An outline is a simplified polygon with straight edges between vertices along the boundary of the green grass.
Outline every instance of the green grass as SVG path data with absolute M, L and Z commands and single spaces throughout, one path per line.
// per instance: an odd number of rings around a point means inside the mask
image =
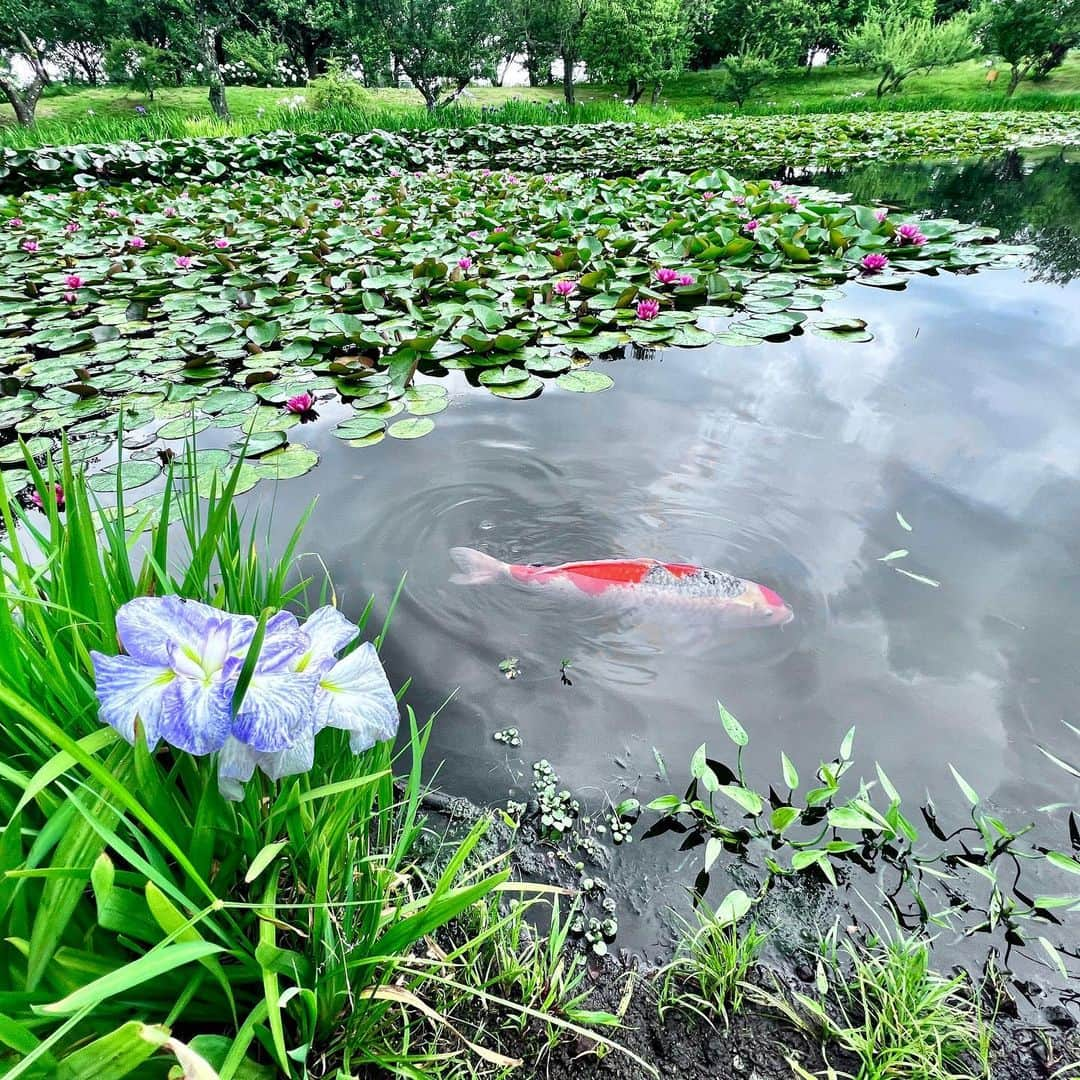
M 818 971 L 820 997 L 813 998 L 805 994 L 775 994 L 754 988 L 751 995 L 759 1003 L 767 1004 L 814 1037 L 854 1055 L 860 1064 L 854 1080 L 899 1080 L 902 1076 L 927 1080 L 989 1080 L 993 1024 L 980 1005 L 977 990 L 964 975 L 948 977 L 932 970 L 930 941 L 898 934 L 863 945 L 847 941 L 837 950 L 831 940 L 824 941 Z M 810 1079 L 813 1075 L 795 1066 L 796 1075 Z
M 717 71 L 691 72 L 666 87 L 658 107 L 623 105 L 620 88 L 584 84 L 576 89 L 579 105 L 570 115 L 563 109 L 561 87 L 473 87 L 458 104 L 433 116 L 424 109 L 419 94 L 413 90 L 379 89 L 369 91 L 373 105 L 366 109 L 317 111 L 289 107 L 288 100 L 306 95 L 302 88 L 230 87 L 227 93 L 233 120 L 226 125 L 211 115 L 205 87 L 161 88 L 151 103 L 142 95 L 125 89 L 56 87 L 39 104 L 37 125 L 29 131 L 17 129 L 9 109 L 0 112 L 0 145 L 22 146 L 254 133 L 278 128 L 305 131 L 463 127 L 482 122 L 517 124 L 616 121 L 667 124 L 721 111 L 751 114 L 887 111 L 1034 109 L 1080 110 L 1080 55 L 1073 55 L 1044 82 L 1023 82 L 1013 98 L 1006 99 L 1002 78 L 992 91 L 985 87 L 985 61 L 973 60 L 907 79 L 901 94 L 875 99 L 875 75 L 839 65 L 789 71 L 761 87 L 742 110 L 717 100 L 719 77 Z M 135 113 L 137 105 L 147 108 L 146 116 Z
M 0 491 L 0 760 L 0 980 L 3 1017 L 0 1068 L 6 1077 L 125 1076 L 127 1070 L 102 1064 L 120 1050 L 133 1069 L 160 1046 L 168 1029 L 231 1073 L 249 1054 L 273 1063 L 279 1076 L 300 1077 L 307 1052 L 360 1067 L 368 1059 L 367 1035 L 393 1006 L 385 988 L 416 943 L 482 899 L 508 874 L 491 863 L 465 870 L 485 822 L 456 845 L 440 874 L 428 876 L 419 865 L 421 760 L 430 727 L 417 725 L 410 709 L 407 772 L 396 785 L 392 773 L 403 764 L 388 741 L 354 757 L 336 733 L 319 745 L 311 772 L 276 783 L 254 776 L 237 803 L 220 798 L 211 758 L 149 750 L 142 739 L 132 748 L 99 721 L 89 649 L 116 652 L 115 612 L 128 598 L 171 592 L 249 614 L 300 599 L 295 559 L 303 518 L 278 559 L 269 558 L 261 522 L 242 519 L 232 497 L 238 471 L 221 495 L 205 503 L 179 474 L 168 480 L 160 514 L 129 528 L 117 482 L 117 513 L 103 516 L 65 450 L 59 476 L 67 502 L 62 512 L 51 495 L 54 479 L 34 471 L 35 486 L 45 494 L 45 517 L 22 509 Z
M 751 922 L 741 929 L 735 920 L 718 916 L 702 904 L 695 912 L 693 921 L 683 919 L 675 957 L 663 970 L 660 985 L 660 1015 L 672 1007 L 693 1012 L 711 1024 L 720 1018 L 726 1026 L 731 1016 L 743 1006 L 747 976 L 757 961 L 768 935 Z

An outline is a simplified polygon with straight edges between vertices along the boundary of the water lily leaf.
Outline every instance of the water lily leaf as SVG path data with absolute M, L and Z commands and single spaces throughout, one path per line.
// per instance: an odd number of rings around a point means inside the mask
M 246 458 L 257 458 L 280 448 L 287 442 L 287 435 L 281 431 L 270 430 L 254 432 L 230 444 L 230 450 L 237 454 Z
M 526 381 L 529 377 L 529 373 L 523 369 L 510 366 L 503 368 L 493 368 L 484 370 L 479 376 L 480 385 L 491 386 L 507 386 Z
M 170 440 L 188 438 L 205 430 L 210 426 L 210 420 L 206 417 L 180 416 L 168 422 L 158 429 L 157 434 L 159 438 Z
M 151 482 L 161 476 L 161 466 L 157 461 L 128 459 L 120 466 L 114 464 L 88 478 L 87 485 L 91 490 L 98 492 L 113 492 L 116 488 L 118 469 L 121 469 L 121 480 L 124 491 L 132 490 Z
M 580 393 L 592 393 L 606 390 L 614 386 L 614 380 L 605 374 L 587 369 L 566 372 L 557 377 L 555 381 L 562 389 Z
M 397 439 L 412 439 L 419 438 L 431 432 L 434 428 L 434 421 L 424 417 L 399 420 L 390 425 L 385 433 Z
M 385 431 L 386 425 L 382 419 L 372 416 L 365 415 L 345 420 L 335 428 L 333 434 L 340 439 L 351 440 L 359 440 L 364 439 L 376 433 Z
M 543 380 L 533 375 L 529 375 L 525 380 L 506 386 L 489 386 L 487 390 L 496 396 L 517 399 L 524 399 L 537 395 L 542 391 L 544 384 Z
M 294 444 L 290 444 L 267 454 L 259 459 L 254 467 L 259 476 L 277 480 L 296 478 L 307 473 L 318 463 L 319 457 L 317 452 L 307 447 Z

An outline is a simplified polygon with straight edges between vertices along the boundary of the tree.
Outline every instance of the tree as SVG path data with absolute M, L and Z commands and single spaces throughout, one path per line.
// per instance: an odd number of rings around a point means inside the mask
M 776 76 L 778 69 L 772 58 L 750 50 L 745 50 L 723 59 L 720 65 L 722 77 L 718 95 L 722 100 L 734 100 L 740 109 L 754 89 Z
M 591 78 L 626 85 L 628 99 L 635 105 L 647 86 L 651 85 L 653 103 L 657 100 L 664 82 L 677 77 L 685 70 L 692 48 L 691 20 L 702 5 L 681 0 L 593 0 L 583 24 L 580 48 Z
M 715 0 L 710 19 L 695 36 L 694 51 L 691 66 L 697 69 L 713 68 L 726 57 L 736 55 L 746 50 L 771 57 L 781 68 L 808 65 L 814 53 L 821 49 L 835 50 L 844 32 L 860 22 L 865 14 L 867 0 Z
M 1005 96 L 1012 96 L 1020 82 L 1032 72 L 1037 76 L 1044 77 L 1064 60 L 1070 48 L 1080 43 L 1080 0 L 995 0 L 984 11 L 985 22 L 981 32 L 981 38 L 986 48 L 1010 65 L 1010 77 Z
M 974 55 L 978 50 L 973 40 L 971 21 L 967 15 L 958 15 L 942 23 L 934 23 L 929 15 L 914 15 L 893 6 L 886 9 L 872 9 L 860 26 L 845 35 L 842 44 L 843 54 L 854 63 L 872 70 L 881 75 L 876 90 L 877 98 L 897 91 L 907 77 L 919 71 L 928 72 L 935 67 L 955 63 Z
M 146 94 L 153 101 L 156 86 L 168 82 L 175 83 L 183 70 L 183 58 L 148 43 L 128 38 L 118 38 L 109 43 L 104 55 L 104 66 L 110 80 L 116 83 L 127 83 Z
M 474 78 L 483 77 L 495 81 L 497 62 L 502 55 L 507 17 L 502 0 L 362 0 L 378 23 L 390 54 L 422 96 L 430 112 L 456 100 Z

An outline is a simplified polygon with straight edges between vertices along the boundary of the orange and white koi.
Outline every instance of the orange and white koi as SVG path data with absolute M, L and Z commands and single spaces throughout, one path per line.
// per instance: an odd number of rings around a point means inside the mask
M 745 626 L 785 625 L 794 617 L 793 611 L 779 594 L 766 586 L 722 572 L 689 564 L 665 563 L 649 558 L 583 562 L 546 566 L 507 563 L 470 548 L 455 547 L 449 553 L 461 572 L 450 577 L 453 583 L 471 585 L 507 580 L 531 587 L 559 588 L 590 597 L 686 607 L 731 616 L 733 621 Z

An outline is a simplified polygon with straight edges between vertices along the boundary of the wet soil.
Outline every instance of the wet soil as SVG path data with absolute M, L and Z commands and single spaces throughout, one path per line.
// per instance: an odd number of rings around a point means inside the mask
M 669 1008 L 662 1018 L 658 1008 L 656 970 L 623 948 L 611 955 L 589 958 L 587 975 L 592 991 L 580 1008 L 622 1015 L 621 1026 L 596 1029 L 628 1052 L 601 1047 L 586 1035 L 568 1034 L 550 1048 L 542 1022 L 520 1031 L 503 1029 L 498 1036 L 497 1051 L 524 1062 L 516 1074 L 540 1080 L 640 1080 L 655 1076 L 663 1080 L 791 1080 L 802 1075 L 841 1080 L 862 1076 L 858 1059 L 812 1032 L 801 1030 L 776 1011 L 752 1001 L 745 1002 L 729 1023 L 711 1024 L 692 1013 Z M 1000 1002 L 991 1056 L 991 1080 L 1052 1080 L 1080 1075 L 1080 1031 L 1075 1012 L 1058 1003 L 1044 1008 L 1033 1017 L 1019 1012 L 1006 997 Z M 525 828 L 512 835 L 500 819 L 493 817 L 484 857 L 511 849 L 516 878 L 575 887 L 581 878 L 571 863 Z M 794 993 L 811 993 L 812 972 L 796 967 L 785 970 L 762 964 L 755 969 L 750 982 L 789 1000 Z M 436 794 L 427 798 L 426 809 L 447 828 L 447 840 L 485 813 L 468 801 Z M 485 1046 L 500 1025 L 478 1005 L 474 1014 L 455 1018 L 488 1033 Z M 955 1080 L 983 1080 L 982 1072 L 956 1065 Z M 894 1076 L 889 1080 L 926 1080 L 925 1076 Z

